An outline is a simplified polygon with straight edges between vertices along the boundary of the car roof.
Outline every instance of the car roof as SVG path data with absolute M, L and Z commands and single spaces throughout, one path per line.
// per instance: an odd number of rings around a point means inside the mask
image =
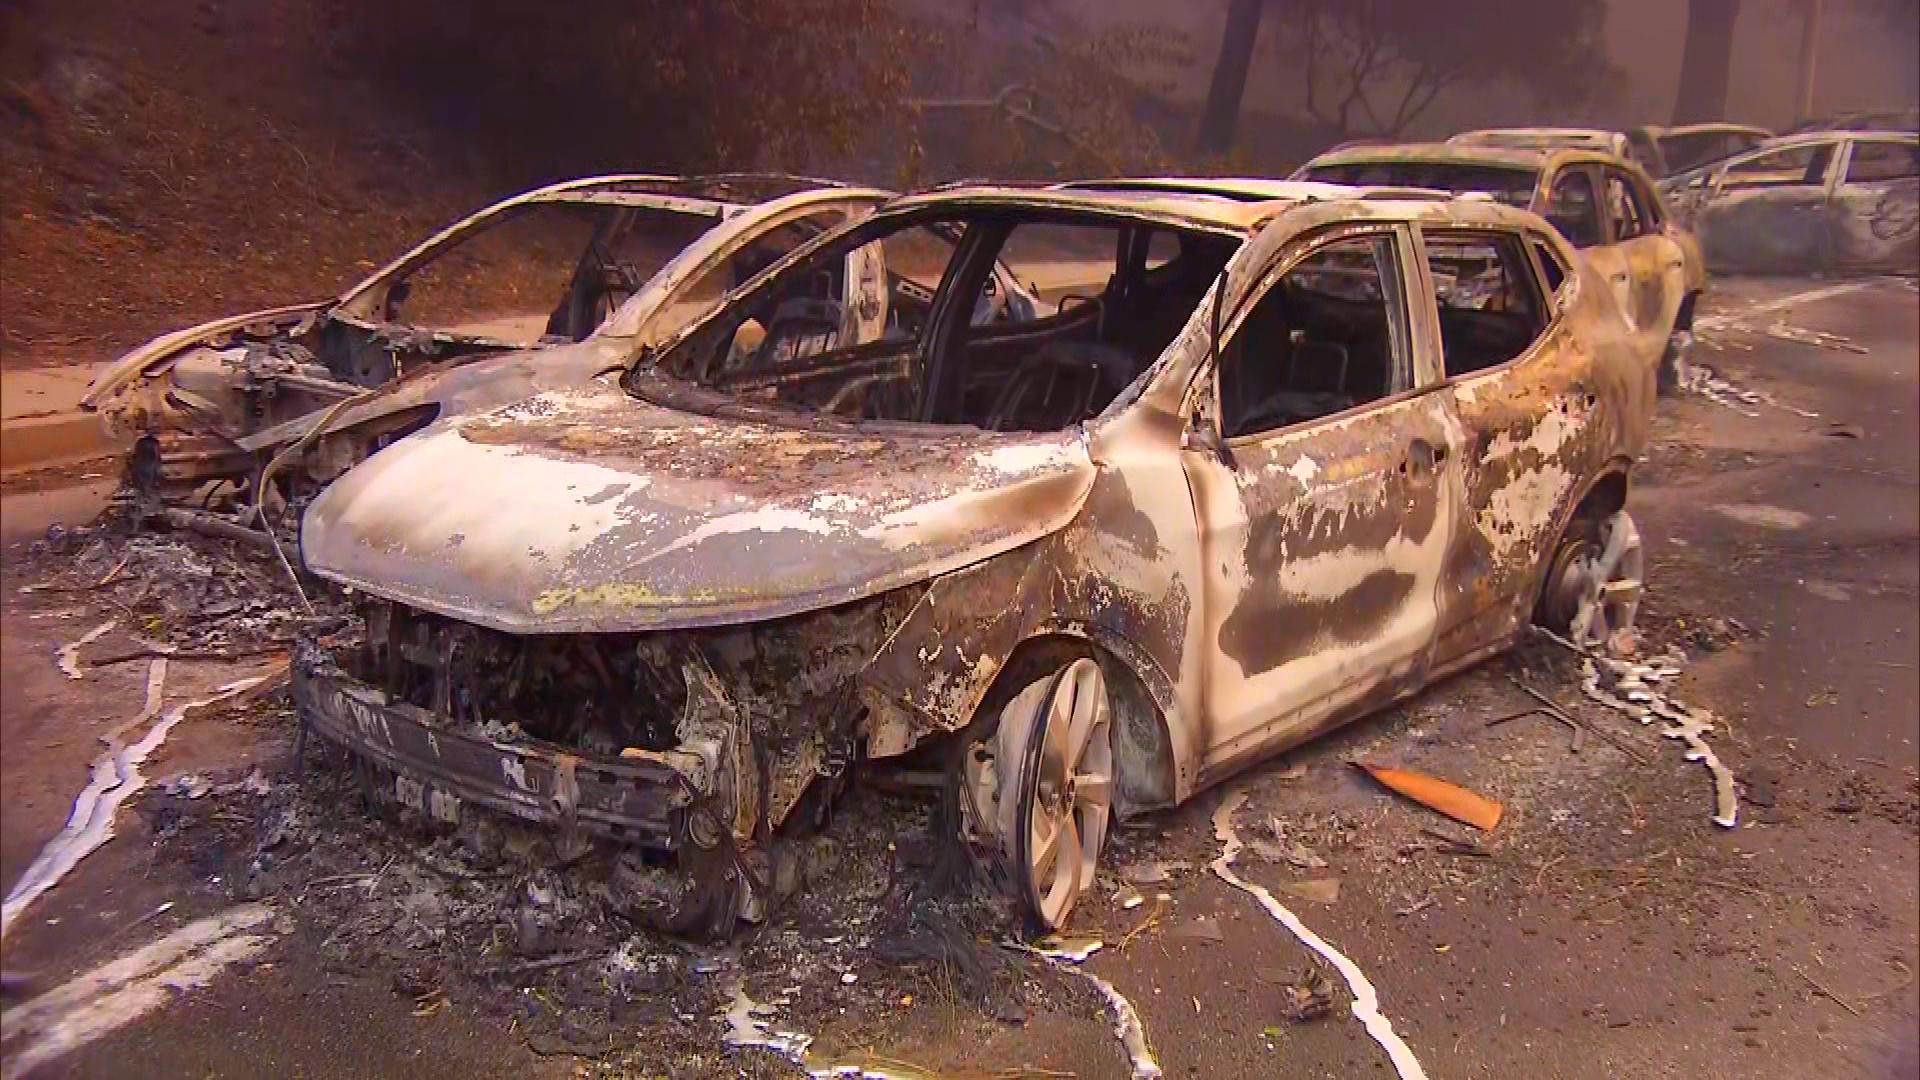
M 1365 216 L 1373 220 L 1418 220 L 1431 217 L 1439 206 L 1454 209 L 1468 218 L 1517 225 L 1534 221 L 1532 215 L 1471 194 L 1463 197 L 1421 189 L 1369 188 L 1270 180 L 1192 179 L 1144 179 L 1145 184 L 1170 186 L 1130 190 L 1105 188 L 1025 187 L 985 185 L 949 188 L 898 198 L 879 213 L 894 214 L 942 204 L 1031 208 L 1172 219 L 1202 228 L 1245 235 L 1275 216 L 1303 206 L 1321 207 L 1346 201 L 1365 208 Z
M 1515 168 L 1540 169 L 1555 153 L 1572 151 L 1445 142 L 1419 142 L 1354 146 L 1328 151 L 1308 161 L 1303 168 L 1326 165 L 1403 162 L 1502 166 Z
M 492 203 L 438 230 L 339 294 L 333 302 L 345 306 L 383 281 L 427 257 L 429 252 L 458 234 L 475 228 L 478 222 L 521 206 L 548 203 L 589 203 L 651 207 L 723 221 L 745 209 L 801 194 L 858 192 L 836 181 L 767 173 L 737 173 L 706 176 L 679 176 L 655 174 L 613 174 L 568 180 L 540 187 Z
M 1458 144 L 1506 144 L 1504 140 L 1524 140 L 1542 143 L 1565 143 L 1584 147 L 1592 145 L 1606 146 L 1625 141 L 1624 133 L 1602 129 L 1591 128 L 1539 126 L 1478 129 L 1461 132 L 1449 138 L 1448 142 Z
M 1851 140 L 1884 140 L 1913 142 L 1920 139 L 1920 134 L 1912 131 L 1886 130 L 1825 129 L 1813 131 L 1798 132 L 1777 136 L 1743 153 L 1749 155 L 1760 151 L 1775 150 L 1798 146 L 1828 144 Z
M 1409 162 L 1416 163 L 1473 165 L 1541 170 L 1583 163 L 1603 164 L 1634 171 L 1640 168 L 1634 161 L 1604 150 L 1566 147 L 1513 147 L 1450 142 L 1436 143 L 1428 142 L 1359 147 L 1327 152 L 1307 162 L 1302 169 L 1328 165 Z
M 1774 133 L 1766 128 L 1729 122 L 1708 122 L 1673 126 L 1649 125 L 1645 130 L 1655 138 L 1712 134 L 1736 134 L 1757 135 L 1768 138 L 1774 137 Z
M 1277 200 L 1295 201 L 1358 198 L 1416 198 L 1445 199 L 1453 197 L 1448 191 L 1415 187 L 1351 185 L 1257 177 L 1140 177 L 1074 181 L 1053 185 L 1056 190 L 1123 192 L 1141 192 L 1208 195 L 1246 202 Z
M 803 191 L 845 188 L 845 184 L 834 180 L 777 173 L 730 173 L 705 175 L 611 174 L 563 181 L 530 190 L 494 203 L 469 216 L 479 216 L 508 204 L 525 202 L 578 201 L 651 205 L 663 198 L 677 198 L 725 207 L 754 205 L 780 199 Z

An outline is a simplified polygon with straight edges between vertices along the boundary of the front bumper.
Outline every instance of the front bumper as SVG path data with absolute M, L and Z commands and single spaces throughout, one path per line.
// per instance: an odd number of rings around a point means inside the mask
M 323 657 L 309 655 L 294 664 L 292 689 L 303 724 L 315 733 L 395 775 L 395 795 L 403 803 L 444 822 L 457 823 L 467 803 L 554 828 L 571 828 L 652 848 L 671 851 L 682 846 L 695 791 L 685 776 L 661 762 L 590 759 L 555 745 L 536 742 L 506 744 L 459 732 L 437 723 L 432 713 L 408 703 L 390 701 L 384 692 L 355 679 Z

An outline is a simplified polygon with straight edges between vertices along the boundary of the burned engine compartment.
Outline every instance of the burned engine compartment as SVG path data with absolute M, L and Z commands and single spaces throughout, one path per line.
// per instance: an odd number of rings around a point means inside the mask
M 793 617 L 710 629 L 607 634 L 514 635 L 379 600 L 362 603 L 365 634 L 357 644 L 333 650 L 307 649 L 295 667 L 304 724 L 359 756 L 402 803 L 446 824 L 459 824 L 468 802 L 555 829 L 568 839 L 593 834 L 628 846 L 679 855 L 675 885 L 654 887 L 681 899 L 657 906 L 717 928 L 714 895 L 725 917 L 755 917 L 779 874 L 776 843 L 785 828 L 818 824 L 851 764 L 864 755 L 861 676 L 911 611 L 924 586 Z

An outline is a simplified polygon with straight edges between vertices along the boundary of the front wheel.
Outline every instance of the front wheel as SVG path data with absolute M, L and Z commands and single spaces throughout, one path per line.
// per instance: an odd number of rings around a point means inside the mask
M 961 778 L 969 821 L 991 834 L 1011 889 L 1035 927 L 1047 933 L 1063 928 L 1080 896 L 1092 886 L 1110 818 L 1115 777 L 1109 698 L 1100 664 L 1090 657 L 1078 657 L 1021 689 L 999 712 L 993 734 L 967 750 Z

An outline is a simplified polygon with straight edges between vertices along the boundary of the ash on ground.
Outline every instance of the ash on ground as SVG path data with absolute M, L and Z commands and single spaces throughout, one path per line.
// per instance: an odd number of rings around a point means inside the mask
M 807 842 L 805 887 L 762 926 L 746 926 L 726 945 L 693 944 L 644 928 L 625 914 L 621 889 L 624 864 L 635 856 L 602 846 L 567 859 L 555 834 L 489 814 L 471 814 L 453 829 L 382 800 L 370 800 L 347 755 L 310 739 L 303 774 L 286 773 L 265 786 L 220 776 L 192 789 L 164 790 L 142 803 L 161 853 L 238 900 L 273 899 L 295 915 L 329 969 L 345 974 L 379 972 L 423 1016 L 455 1002 L 495 1017 L 539 1053 L 571 1055 L 619 1068 L 787 1068 L 763 1052 L 723 1046 L 724 1014 L 736 985 L 760 1001 L 785 999 L 778 1025 L 857 1045 L 902 1009 L 939 1006 L 976 1024 L 1019 1024 L 1035 1009 L 1057 1007 L 1098 1014 L 1088 989 L 1003 944 L 1014 920 L 989 885 L 958 880 L 934 887 L 943 848 L 933 842 L 933 814 L 925 803 L 857 787 L 841 800 L 830 823 Z M 266 707 L 295 722 L 284 695 Z

